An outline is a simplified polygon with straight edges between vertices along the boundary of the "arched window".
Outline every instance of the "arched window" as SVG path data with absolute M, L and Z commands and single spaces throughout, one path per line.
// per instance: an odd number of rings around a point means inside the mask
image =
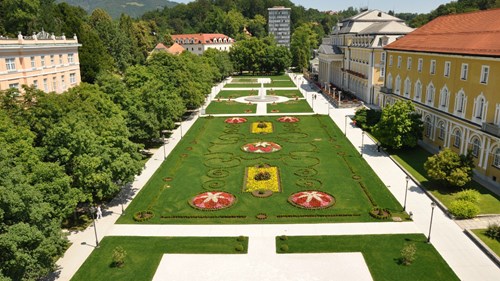
M 422 90 L 422 85 L 420 81 L 417 81 L 415 85 L 415 100 L 419 101 L 421 100 Z
M 460 147 L 461 143 L 461 133 L 459 129 L 457 129 L 454 134 L 454 144 L 452 144 L 456 147 Z
M 480 149 L 481 143 L 479 139 L 477 137 L 473 139 L 471 145 L 472 143 L 472 148 L 471 146 L 472 151 L 471 152 L 474 157 L 478 157 L 479 153 L 480 153 Z
M 435 89 L 432 83 L 430 83 L 427 88 L 427 95 L 426 100 L 427 104 L 432 106 L 434 103 Z
M 463 113 L 465 105 L 465 94 L 462 90 L 458 92 L 456 100 L 456 112 L 459 113 Z
M 440 101 L 440 106 L 443 108 L 447 108 L 449 103 L 449 92 L 447 87 L 446 86 L 441 90 Z
M 393 84 L 392 86 L 393 81 L 392 76 L 389 72 L 387 79 L 387 83 L 386 87 L 389 89 L 393 89 Z
M 485 103 L 485 99 L 483 96 L 479 96 L 476 101 L 475 113 L 475 117 L 482 120 L 484 111 Z
M 496 168 L 500 168 L 500 148 L 496 148 L 494 153 L 493 166 L 498 167 Z
M 425 119 L 425 136 L 429 138 L 431 138 L 432 134 L 432 122 L 430 117 L 428 115 Z
M 438 126 L 439 130 L 439 139 L 444 140 L 446 136 L 446 130 L 444 121 L 440 121 L 442 122 L 439 122 Z
M 405 83 L 404 95 L 407 97 L 411 96 L 410 95 L 411 89 L 411 82 L 409 78 L 406 78 Z
M 401 86 L 401 79 L 399 75 L 396 77 L 395 84 L 395 93 L 399 95 L 400 94 Z

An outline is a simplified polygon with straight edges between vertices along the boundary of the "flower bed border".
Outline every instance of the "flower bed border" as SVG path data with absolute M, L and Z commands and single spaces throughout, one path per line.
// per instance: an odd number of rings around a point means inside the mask
M 237 197 L 233 194 L 228 192 L 217 190 L 218 191 L 213 190 L 215 191 L 208 191 L 199 193 L 193 196 L 188 200 L 188 204 L 193 208 L 197 210 L 209 212 L 223 210 L 227 209 L 233 206 L 237 203 Z M 224 207 L 215 209 L 201 208 L 195 205 L 194 204 L 193 202 L 194 198 L 204 193 L 208 193 L 207 192 L 215 193 L 220 192 L 230 194 L 234 198 L 233 202 L 229 205 Z
M 154 218 L 155 215 L 153 211 L 151 210 L 144 210 L 146 211 L 141 211 L 134 213 L 133 218 L 136 222 L 142 222 L 147 221 L 153 218 Z M 150 215 L 149 217 L 142 217 L 144 218 L 139 217 L 140 214 L 144 214 L 143 213 Z
M 326 192 L 317 190 L 304 190 L 302 191 L 296 192 L 290 195 L 287 200 L 292 206 L 302 209 L 307 210 L 315 210 L 326 209 L 332 207 L 336 202 L 336 198 L 332 195 Z M 323 193 L 328 195 L 332 198 L 331 202 L 327 205 L 319 207 L 313 207 L 315 208 L 307 207 L 302 205 L 296 204 L 296 203 L 292 201 L 293 196 L 297 194 L 297 193 L 306 192 L 312 192 L 315 191 Z

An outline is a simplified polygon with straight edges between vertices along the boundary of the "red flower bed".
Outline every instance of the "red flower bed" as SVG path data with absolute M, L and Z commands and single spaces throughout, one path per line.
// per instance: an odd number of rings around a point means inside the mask
M 311 209 L 321 209 L 326 208 L 332 206 L 335 202 L 334 197 L 324 192 L 311 190 L 309 191 L 304 191 L 292 194 L 288 199 L 291 204 L 300 208 Z
M 234 124 L 238 124 L 247 122 L 247 119 L 246 118 L 238 117 L 232 117 L 234 118 L 229 118 L 225 119 L 225 123 Z
M 299 118 L 295 117 L 287 116 L 283 116 L 285 117 L 281 117 L 277 119 L 277 121 L 285 123 L 292 123 L 299 122 L 300 120 Z
M 197 209 L 204 210 L 218 210 L 223 209 L 229 207 L 234 204 L 236 200 L 235 196 L 231 194 L 226 192 L 217 191 L 215 192 L 208 192 L 200 193 L 190 200 L 190 205 Z
M 257 153 L 270 153 L 281 150 L 281 146 L 273 142 L 258 142 L 256 143 L 250 143 L 243 146 L 242 145 L 242 150 L 246 152 Z

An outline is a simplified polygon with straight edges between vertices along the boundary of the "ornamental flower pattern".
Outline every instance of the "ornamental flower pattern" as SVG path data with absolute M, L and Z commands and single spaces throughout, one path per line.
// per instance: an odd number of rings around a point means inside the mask
M 270 153 L 278 151 L 282 149 L 280 145 L 273 142 L 268 142 L 262 141 L 264 142 L 259 142 L 246 144 L 240 148 L 244 151 L 252 153 Z
M 235 200 L 235 196 L 229 193 L 220 191 L 214 191 L 208 192 L 200 193 L 190 200 L 190 204 L 194 207 L 198 209 L 205 210 L 218 210 L 223 209 L 229 207 L 234 204 Z
M 308 209 L 320 209 L 327 208 L 331 206 L 335 203 L 334 197 L 324 192 L 311 190 L 309 191 L 304 191 L 292 194 L 289 198 L 288 201 L 292 204 L 298 207 Z
M 273 192 L 280 192 L 281 190 L 280 184 L 279 171 L 278 167 L 246 167 L 246 176 L 244 184 L 244 192 L 252 192 L 258 190 L 269 190 Z M 266 172 L 270 174 L 270 178 L 267 180 L 256 180 L 255 177 L 258 173 L 264 173 Z
M 231 117 L 233 118 L 228 118 L 224 121 L 225 123 L 234 124 L 238 124 L 247 122 L 247 119 L 246 118 L 238 117 Z
M 272 122 L 265 122 L 262 121 L 258 122 L 253 122 L 251 128 L 251 132 L 255 134 L 264 134 L 273 133 L 273 126 Z
M 295 123 L 300 121 L 300 119 L 296 117 L 286 116 L 282 117 L 281 117 L 277 119 L 278 122 L 287 123 Z

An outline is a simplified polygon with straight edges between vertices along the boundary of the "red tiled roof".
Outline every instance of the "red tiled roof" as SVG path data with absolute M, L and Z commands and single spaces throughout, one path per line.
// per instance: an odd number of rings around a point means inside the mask
M 184 50 L 185 52 L 185 48 L 180 45 L 176 43 L 175 43 L 170 47 L 168 48 L 168 52 L 175 55 L 175 54 L 179 54 L 183 52 Z
M 168 48 L 162 43 L 158 43 L 154 49 L 157 50 L 167 50 Z
M 455 15 L 441 16 L 392 43 L 383 48 L 383 49 L 440 53 L 477 55 L 490 56 L 500 56 L 500 9 L 492 9 L 494 10 L 481 11 Z
M 171 36 L 174 41 L 175 42 L 179 41 L 179 44 L 184 44 L 184 40 L 189 40 L 190 43 L 193 39 L 195 44 L 209 44 L 220 43 L 218 42 L 214 42 L 214 39 L 222 39 L 222 40 L 226 39 L 228 43 L 234 42 L 235 41 L 231 38 L 223 34 L 180 34 L 176 35 Z

